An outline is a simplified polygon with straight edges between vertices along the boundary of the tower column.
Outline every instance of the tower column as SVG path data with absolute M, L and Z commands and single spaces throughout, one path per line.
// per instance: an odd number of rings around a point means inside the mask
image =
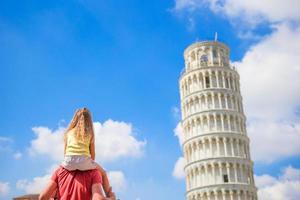
M 222 114 L 220 115 L 221 119 L 222 131 L 225 131 L 224 122 L 224 114 Z
M 233 139 L 231 137 L 230 139 L 231 153 L 232 158 L 234 155 L 234 148 Z
M 213 88 L 212 76 L 212 72 L 210 70 L 209 72 L 209 80 L 210 86 L 209 84 L 210 87 L 208 88 Z
M 206 78 L 206 72 L 203 77 L 204 77 L 203 83 L 205 90 L 207 87 L 206 80 L 207 76 Z
M 214 110 L 216 108 L 215 103 L 215 97 L 214 99 L 215 94 L 213 93 L 211 93 L 212 101 L 212 106 Z
M 223 139 L 224 151 L 224 156 L 227 157 L 228 156 L 227 149 L 227 144 L 225 136 Z
M 237 200 L 241 200 L 241 196 L 239 195 L 241 195 L 240 191 L 237 191 Z
M 217 155 L 219 158 L 220 154 L 220 139 L 218 136 L 216 140 L 217 150 Z
M 210 157 L 213 157 L 213 153 L 212 140 L 210 136 L 209 141 L 210 155 Z
M 234 200 L 233 197 L 233 191 L 230 191 L 230 200 Z
M 219 163 L 219 169 L 220 179 L 220 183 L 224 182 L 223 181 L 223 177 L 221 176 L 223 176 L 222 167 L 222 163 Z
M 222 80 L 223 88 L 226 88 L 225 83 L 225 76 L 223 70 L 222 73 Z
M 237 168 L 237 164 L 234 164 L 233 166 L 234 174 L 234 178 L 235 176 L 234 181 L 236 184 L 238 181 Z
M 232 182 L 230 176 L 230 164 L 228 163 L 226 163 L 226 168 L 228 177 L 228 181 L 229 183 Z
M 213 179 L 212 184 L 216 184 L 216 180 L 214 179 L 216 179 L 215 172 L 215 166 L 213 162 L 212 167 L 212 175 Z
M 214 195 L 214 199 L 212 200 L 218 200 L 218 193 L 215 189 L 213 192 Z
M 222 190 L 222 200 L 226 200 L 226 194 L 225 190 Z
M 211 199 L 210 193 L 207 193 L 208 200 L 212 200 Z
M 243 166 L 244 165 L 240 165 L 240 170 L 241 178 L 241 182 L 244 183 L 245 182 L 244 179 Z
M 230 131 L 230 115 L 227 114 L 226 116 L 227 120 L 227 130 Z
M 219 93 L 217 94 L 218 98 L 219 109 L 222 109 L 222 107 L 221 94 Z
M 216 75 L 217 87 L 218 89 L 220 87 L 219 82 L 219 73 L 220 72 L 216 71 Z
M 236 76 L 235 75 L 231 78 L 233 79 L 232 84 L 233 82 L 233 90 L 236 91 L 236 83 L 235 79 L 236 81 Z
M 216 132 L 218 130 L 217 125 L 217 118 L 215 112 L 213 115 L 214 121 L 214 126 L 216 128 L 214 128 Z
M 206 108 L 204 109 L 209 109 L 208 104 L 208 97 L 206 93 L 204 97 L 205 97 L 205 102 Z
M 232 111 L 234 106 L 233 103 L 233 99 L 232 95 L 228 95 L 228 97 L 230 101 L 230 108 Z
M 233 119 L 233 123 L 232 121 L 233 125 L 233 130 L 231 131 L 236 132 L 237 131 L 236 122 L 236 117 L 234 115 Z
M 240 156 L 240 139 L 238 139 L 236 144 L 237 146 L 237 156 Z
M 231 80 L 231 75 L 229 74 L 227 78 L 228 78 L 228 85 L 229 89 L 232 89 Z
M 204 167 L 205 171 L 205 178 L 206 180 L 205 185 L 209 185 L 207 184 L 211 181 L 209 181 L 208 170 L 207 165 L 206 163 Z

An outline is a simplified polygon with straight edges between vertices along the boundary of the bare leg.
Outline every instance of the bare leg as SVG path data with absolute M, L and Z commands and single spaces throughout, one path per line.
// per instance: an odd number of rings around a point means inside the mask
M 59 190 L 55 189 L 52 194 L 51 197 L 53 199 L 58 198 L 57 193 L 57 191 Z
M 104 198 L 101 187 L 101 184 L 97 183 L 99 184 L 93 184 L 92 187 L 92 200 L 104 200 L 107 198 Z
M 102 184 L 106 197 L 108 197 L 112 199 L 113 200 L 115 200 L 115 195 L 112 191 L 112 187 L 110 186 L 108 178 L 105 170 L 98 164 L 97 163 L 97 168 L 99 171 L 102 178 Z
M 47 187 L 41 192 L 39 196 L 39 200 L 48 200 L 55 195 L 56 189 L 57 191 L 57 186 L 56 182 L 55 182 L 51 180 Z

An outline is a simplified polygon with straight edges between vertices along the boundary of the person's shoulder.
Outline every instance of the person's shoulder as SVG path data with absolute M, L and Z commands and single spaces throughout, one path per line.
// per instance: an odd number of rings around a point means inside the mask
M 102 177 L 97 169 L 92 169 L 94 170 L 89 170 L 90 176 L 89 176 L 93 183 L 94 184 L 100 183 L 101 185 L 102 181 Z
M 92 170 L 88 170 L 85 172 L 92 173 L 98 173 L 98 169 L 90 169 Z
M 75 131 L 76 128 L 73 128 L 69 130 L 65 133 L 68 137 L 70 135 L 74 135 Z
M 54 173 L 58 173 L 64 170 L 65 169 L 61 166 L 58 166 L 54 172 Z
M 76 128 L 71 128 L 73 129 L 71 129 L 66 133 L 74 133 Z
M 53 172 L 53 173 L 51 177 L 51 178 L 53 181 L 57 181 L 57 178 L 61 175 L 64 170 L 64 168 L 60 166 Z
M 96 169 L 91 169 L 93 170 L 82 171 L 86 173 L 84 174 L 88 174 L 89 176 L 93 176 L 99 174 L 99 171 Z
M 59 175 L 63 174 L 68 172 L 69 171 L 61 166 L 57 166 L 59 167 L 54 171 L 54 174 Z

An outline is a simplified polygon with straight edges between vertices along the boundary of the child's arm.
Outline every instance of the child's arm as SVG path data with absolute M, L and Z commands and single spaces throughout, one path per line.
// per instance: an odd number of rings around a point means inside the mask
M 89 146 L 90 150 L 90 152 L 92 160 L 95 160 L 95 145 L 94 136 L 92 136 L 90 144 L 90 148 Z

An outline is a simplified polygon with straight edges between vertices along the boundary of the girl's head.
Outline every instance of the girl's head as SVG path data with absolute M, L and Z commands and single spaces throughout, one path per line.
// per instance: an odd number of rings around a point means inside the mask
M 81 108 L 76 111 L 70 123 L 68 129 L 67 127 L 66 133 L 72 129 L 75 128 L 75 134 L 78 139 L 82 139 L 90 134 L 93 136 L 94 135 L 93 124 L 91 114 L 87 108 Z

